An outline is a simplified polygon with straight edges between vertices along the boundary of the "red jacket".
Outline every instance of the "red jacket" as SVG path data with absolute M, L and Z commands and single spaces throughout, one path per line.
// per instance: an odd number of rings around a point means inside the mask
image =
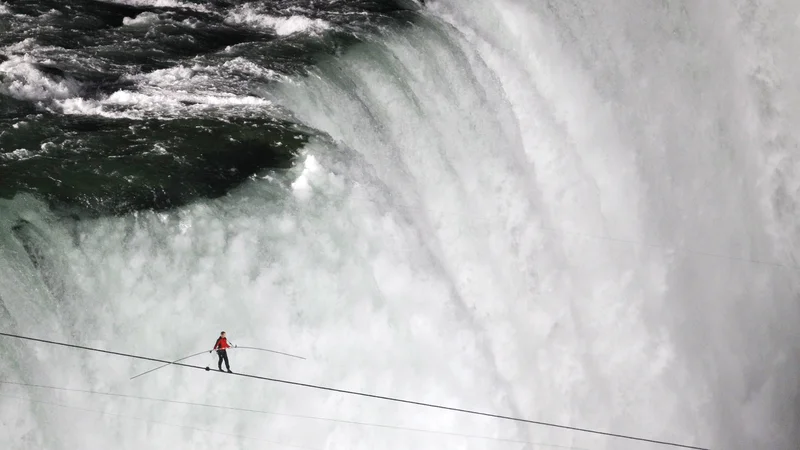
M 223 337 L 219 337 L 221 338 L 218 338 L 215 344 L 213 349 L 216 350 L 223 350 L 229 348 L 230 348 L 230 346 L 227 340 L 227 338 Z

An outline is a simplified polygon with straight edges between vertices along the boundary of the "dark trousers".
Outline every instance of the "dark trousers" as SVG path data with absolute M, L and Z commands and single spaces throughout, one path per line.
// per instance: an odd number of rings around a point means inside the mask
M 222 371 L 222 364 L 223 360 L 224 360 L 227 370 L 230 371 L 230 367 L 229 362 L 227 355 L 226 350 L 218 350 L 217 352 L 219 357 L 218 366 L 219 370 Z

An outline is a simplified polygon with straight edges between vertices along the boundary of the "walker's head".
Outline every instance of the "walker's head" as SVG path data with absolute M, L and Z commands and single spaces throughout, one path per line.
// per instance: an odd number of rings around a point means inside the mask
M 220 336 L 223 337 L 227 336 L 226 335 L 225 331 L 222 331 Z

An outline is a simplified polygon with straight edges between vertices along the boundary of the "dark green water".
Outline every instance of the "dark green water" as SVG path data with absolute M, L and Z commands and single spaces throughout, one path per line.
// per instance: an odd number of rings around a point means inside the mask
M 84 214 L 116 214 L 145 209 L 169 209 L 199 198 L 217 198 L 255 174 L 290 169 L 299 148 L 315 133 L 272 105 L 268 98 L 269 86 L 285 76 L 303 74 L 308 67 L 343 52 L 389 27 L 405 26 L 413 21 L 416 3 L 405 1 L 316 2 L 312 1 L 197 1 L 175 2 L 174 8 L 84 0 L 68 1 L 17 1 L 5 7 L 11 13 L 0 16 L 0 173 L 0 198 L 11 198 L 22 191 L 36 194 L 59 210 Z

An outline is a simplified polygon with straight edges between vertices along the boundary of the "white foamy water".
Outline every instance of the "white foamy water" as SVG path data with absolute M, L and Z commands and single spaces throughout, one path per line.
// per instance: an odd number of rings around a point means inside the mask
M 159 15 L 155 13 L 149 12 L 144 12 L 134 17 L 127 17 L 123 18 L 123 24 L 127 26 L 145 26 L 156 23 L 160 20 Z
M 247 115 L 249 113 L 253 115 L 262 116 L 271 105 L 269 101 L 256 97 L 244 97 L 221 95 L 195 95 L 187 93 L 166 93 L 156 92 L 149 94 L 125 91 L 118 91 L 102 101 L 88 100 L 77 98 L 69 99 L 59 103 L 60 109 L 64 114 L 87 115 L 95 115 L 112 118 L 127 118 L 138 119 L 150 117 L 161 117 L 200 116 L 211 113 Z
M 80 91 L 80 85 L 77 81 L 67 78 L 54 79 L 44 74 L 34 66 L 34 59 L 24 56 L 13 56 L 0 64 L 0 94 L 7 95 L 16 99 L 36 101 L 67 98 L 77 95 Z
M 126 78 L 136 84 L 136 91 L 120 90 L 99 99 L 90 99 L 75 97 L 54 101 L 58 109 L 65 114 L 86 115 L 96 115 L 115 118 L 176 117 L 183 115 L 201 115 L 209 113 L 267 115 L 272 107 L 272 101 L 252 95 L 242 95 L 248 90 L 246 85 L 239 86 L 242 94 L 235 94 L 236 86 L 226 83 L 225 76 L 233 74 L 239 77 L 259 77 L 265 80 L 279 78 L 275 72 L 267 69 L 256 69 L 253 63 L 237 57 L 219 67 L 196 65 L 191 67 L 183 66 L 158 70 L 140 75 L 130 76 Z
M 330 28 L 330 24 L 322 19 L 312 19 L 304 16 L 296 15 L 285 17 L 278 17 L 260 13 L 256 8 L 249 4 L 240 7 L 229 13 L 226 22 L 231 24 L 244 25 L 256 28 L 260 28 L 273 30 L 278 36 L 286 36 L 298 33 L 318 33 Z
M 158 7 L 177 8 L 192 9 L 200 11 L 209 11 L 202 3 L 182 2 L 178 0 L 106 0 L 112 3 L 124 4 L 126 5 L 141 6 Z

